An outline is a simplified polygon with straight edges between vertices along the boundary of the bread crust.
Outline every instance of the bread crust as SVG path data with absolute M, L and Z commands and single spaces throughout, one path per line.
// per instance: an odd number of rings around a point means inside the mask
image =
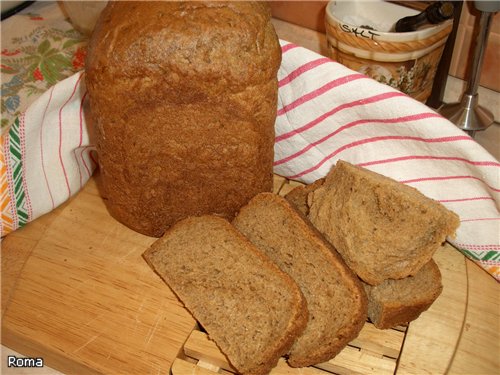
M 364 284 L 368 297 L 368 314 L 371 322 L 379 329 L 387 329 L 410 322 L 416 319 L 431 306 L 441 293 L 443 288 L 439 268 L 435 262 L 431 260 L 414 276 L 398 280 L 387 280 L 383 283 L 377 286 L 372 286 Z M 404 299 L 401 295 L 405 295 Z
M 191 215 L 214 214 L 230 219 L 255 194 L 272 189 L 274 130 L 277 105 L 277 73 L 281 60 L 281 51 L 278 39 L 271 23 L 269 8 L 260 2 L 110 2 L 101 15 L 89 44 L 86 65 L 86 82 L 90 101 L 91 117 L 96 129 L 96 144 L 101 174 L 101 192 L 111 214 L 122 223 L 143 234 L 159 237 L 174 222 Z

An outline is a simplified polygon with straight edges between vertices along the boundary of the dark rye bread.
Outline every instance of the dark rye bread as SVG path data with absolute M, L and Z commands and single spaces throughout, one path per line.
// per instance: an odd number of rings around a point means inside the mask
M 303 331 L 307 321 L 307 307 L 300 290 L 292 279 L 284 273 L 226 220 L 215 216 L 188 217 L 172 227 L 143 254 L 148 263 L 172 289 L 187 308 L 206 330 L 237 371 L 243 374 L 266 374 L 277 364 L 278 359 L 288 351 L 298 335 Z
M 448 235 L 453 235 L 459 225 L 459 217 L 439 203 L 423 195 L 416 189 L 379 174 L 343 161 L 339 161 L 327 176 L 324 184 L 309 195 L 310 207 L 308 217 L 314 226 L 332 243 L 352 270 L 366 283 L 376 285 L 387 279 L 399 279 L 416 274 L 423 265 L 429 262 L 435 252 L 445 240 Z
M 427 310 L 440 294 L 442 290 L 441 274 L 437 265 L 432 259 L 418 271 L 414 276 L 410 276 L 403 279 L 395 280 L 386 280 L 382 284 L 375 286 L 364 284 L 368 297 L 368 315 L 371 321 L 377 328 L 386 329 L 415 320 L 419 317 L 421 313 Z
M 289 353 L 288 362 L 292 367 L 303 367 L 327 361 L 336 355 L 352 340 L 357 336 L 367 318 L 367 304 L 365 292 L 359 280 L 316 230 L 311 227 L 290 205 L 283 197 L 270 193 L 261 193 L 244 206 L 233 221 L 233 225 L 247 237 L 285 272 L 293 278 L 300 287 L 306 299 L 309 312 L 309 322 L 303 334 L 299 337 Z
M 274 125 L 277 107 L 277 73 L 281 60 L 281 47 L 271 22 L 271 13 L 265 2 L 173 2 L 167 1 L 143 2 L 111 1 L 99 18 L 88 47 L 85 76 L 90 102 L 90 114 L 96 130 L 96 141 L 102 182 L 100 190 L 112 215 L 127 226 L 146 235 L 159 236 L 176 221 L 191 215 L 214 214 L 230 218 L 257 193 L 272 190 L 273 170 Z

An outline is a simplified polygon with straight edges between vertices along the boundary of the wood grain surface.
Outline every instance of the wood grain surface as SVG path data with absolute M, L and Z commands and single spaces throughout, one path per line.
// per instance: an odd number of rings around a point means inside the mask
M 2 344 L 26 355 L 44 358 L 47 365 L 68 373 L 167 374 L 182 344 L 196 323 L 170 290 L 142 259 L 141 254 L 155 239 L 135 233 L 110 217 L 97 191 L 95 179 L 92 179 L 76 197 L 58 210 L 36 221 L 5 239 L 2 248 Z

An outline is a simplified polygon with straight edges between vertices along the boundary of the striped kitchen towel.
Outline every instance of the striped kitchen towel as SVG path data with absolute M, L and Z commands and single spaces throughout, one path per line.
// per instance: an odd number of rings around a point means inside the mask
M 3 236 L 59 206 L 82 188 L 92 174 L 96 166 L 92 153 L 93 148 L 89 139 L 89 131 L 84 116 L 84 109 L 86 93 L 83 72 L 79 72 L 53 86 L 29 106 L 1 136 L 2 151 L 0 157 L 1 185 L 2 189 L 1 198 L 2 215 L 0 229 Z
M 416 188 L 426 195 L 441 202 L 460 216 L 461 225 L 452 243 L 500 281 L 500 185 L 499 181 L 500 163 L 470 137 L 426 106 L 399 92 L 313 52 L 281 40 L 283 55 L 282 64 L 278 74 L 279 86 L 278 113 L 276 123 L 275 172 L 286 177 L 309 183 L 325 175 L 338 159 L 342 159 L 378 172 Z M 56 207 L 78 191 L 88 179 L 96 165 L 92 155 L 92 147 L 85 119 L 85 91 L 83 73 L 79 73 L 54 86 L 46 92 L 19 117 L 2 138 L 2 236 Z

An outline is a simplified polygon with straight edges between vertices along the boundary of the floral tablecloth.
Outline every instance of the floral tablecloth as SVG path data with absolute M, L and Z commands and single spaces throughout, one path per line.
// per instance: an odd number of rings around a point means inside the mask
M 56 2 L 37 2 L 14 16 L 2 21 L 1 40 L 1 128 L 3 133 L 19 114 L 23 111 L 39 96 L 56 83 L 83 69 L 85 55 L 86 37 L 74 29 Z

